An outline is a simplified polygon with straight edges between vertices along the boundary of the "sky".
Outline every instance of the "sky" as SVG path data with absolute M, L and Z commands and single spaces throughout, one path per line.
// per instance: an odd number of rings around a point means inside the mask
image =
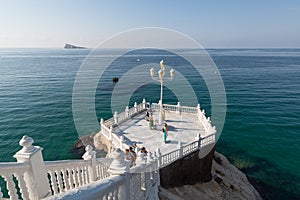
M 300 0 L 275 1 L 245 0 L 229 0 L 223 1 L 212 0 L 208 1 L 194 0 L 181 1 L 177 0 L 134 0 L 120 1 L 112 0 L 108 1 L 94 0 L 45 0 L 41 1 L 35 0 L 0 0 L 0 48 L 61 48 L 67 43 L 92 48 L 111 36 L 130 29 L 146 27 L 159 27 L 173 29 L 190 36 L 206 48 L 300 48 Z

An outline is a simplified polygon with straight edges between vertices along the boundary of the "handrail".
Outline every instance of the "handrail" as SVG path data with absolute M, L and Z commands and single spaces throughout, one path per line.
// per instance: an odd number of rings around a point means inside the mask
M 60 160 L 58 161 L 45 161 L 45 164 L 47 168 L 58 167 L 56 166 L 61 167 L 61 166 L 64 167 L 71 167 L 75 165 L 78 165 L 87 164 L 88 161 L 84 160 Z
M 3 172 L 9 172 L 15 170 L 28 170 L 30 168 L 30 164 L 29 163 L 25 163 L 11 162 L 6 162 L 8 163 L 3 162 L 1 163 L 0 164 L 0 175 L 2 171 Z

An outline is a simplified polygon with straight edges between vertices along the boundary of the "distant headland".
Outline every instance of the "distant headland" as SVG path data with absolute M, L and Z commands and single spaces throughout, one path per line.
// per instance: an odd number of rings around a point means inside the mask
M 69 44 L 65 44 L 64 48 L 67 49 L 87 49 L 84 47 L 82 47 Z

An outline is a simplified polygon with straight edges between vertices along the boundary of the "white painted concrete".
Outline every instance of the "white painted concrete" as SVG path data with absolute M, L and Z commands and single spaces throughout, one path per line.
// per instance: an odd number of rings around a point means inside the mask
M 136 142 L 139 148 L 145 146 L 148 151 L 155 151 L 158 147 L 163 154 L 172 150 L 176 149 L 179 141 L 183 144 L 183 145 L 195 140 L 195 136 L 200 133 L 202 137 L 206 136 L 206 132 L 204 131 L 204 127 L 199 122 L 197 114 L 187 113 L 182 113 L 180 114 L 174 111 L 165 111 L 166 115 L 166 121 L 169 130 L 167 139 L 170 142 L 165 144 L 163 140 L 163 134 L 161 130 L 162 127 L 156 127 L 156 129 L 151 130 L 149 127 L 149 122 L 145 120 L 146 112 L 141 113 L 133 118 L 126 121 L 117 127 L 113 128 L 113 132 L 119 136 L 123 135 L 125 139 L 125 143 L 131 146 Z M 158 122 L 158 111 L 154 111 L 153 115 L 154 121 Z

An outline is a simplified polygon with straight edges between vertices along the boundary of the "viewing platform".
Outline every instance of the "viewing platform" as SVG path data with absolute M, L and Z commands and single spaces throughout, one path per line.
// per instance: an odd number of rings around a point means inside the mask
M 83 160 L 49 161 L 43 161 L 42 148 L 37 146 L 32 146 L 33 139 L 27 136 L 22 137 L 20 144 L 23 148 L 13 156 L 19 161 L 15 163 L 0 163 L 0 177 L 4 178 L 6 185 L 7 195 L 4 191 L 4 196 L 13 199 L 79 199 L 158 199 L 158 188 L 160 185 L 160 170 L 164 169 L 173 163 L 199 150 L 199 158 L 205 157 L 215 144 L 215 139 L 216 129 L 211 123 L 210 118 L 205 116 L 205 111 L 201 109 L 199 104 L 194 107 L 181 106 L 180 103 L 173 105 L 164 104 L 165 119 L 162 124 L 158 123 L 159 104 L 153 103 L 149 111 L 150 104 L 145 100 L 140 104 L 135 103 L 133 108 L 126 107 L 123 113 L 119 113 L 115 112 L 113 117 L 107 120 L 101 119 L 99 134 L 104 136 L 110 145 L 109 152 L 109 158 L 96 158 L 96 154 L 90 145 L 86 146 L 86 153 L 82 156 Z M 132 146 L 135 143 L 140 147 L 145 147 L 149 153 L 146 155 L 142 153 L 138 153 L 135 166 L 130 167 L 130 161 L 125 160 L 124 150 Z M 164 143 L 163 138 L 162 127 L 165 122 L 168 126 L 168 142 Z M 146 119 L 146 111 L 153 113 L 154 125 L 150 128 L 149 123 Z M 4 189 L 0 187 L 0 199 L 2 199 Z
M 115 112 L 113 117 L 101 123 L 101 133 L 109 139 L 115 148 L 127 149 L 135 143 L 140 147 L 146 147 L 148 151 L 153 152 L 159 149 L 161 153 L 166 153 L 177 148 L 178 144 L 185 145 L 191 143 L 191 141 L 199 140 L 199 138 L 207 138 L 210 140 L 215 140 L 214 136 L 217 130 L 211 124 L 210 117 L 206 118 L 204 109 L 201 112 L 199 103 L 196 107 L 181 106 L 180 103 L 174 105 L 164 104 L 165 115 L 165 119 L 162 125 L 158 124 L 159 104 L 153 103 L 150 110 L 150 105 L 146 103 L 145 98 L 142 104 L 137 105 L 136 102 L 134 107 L 119 114 Z M 146 120 L 146 111 L 147 111 L 153 114 L 154 125 L 152 129 L 149 126 L 149 121 Z M 165 123 L 168 125 L 168 132 L 167 143 L 164 144 L 162 128 Z

